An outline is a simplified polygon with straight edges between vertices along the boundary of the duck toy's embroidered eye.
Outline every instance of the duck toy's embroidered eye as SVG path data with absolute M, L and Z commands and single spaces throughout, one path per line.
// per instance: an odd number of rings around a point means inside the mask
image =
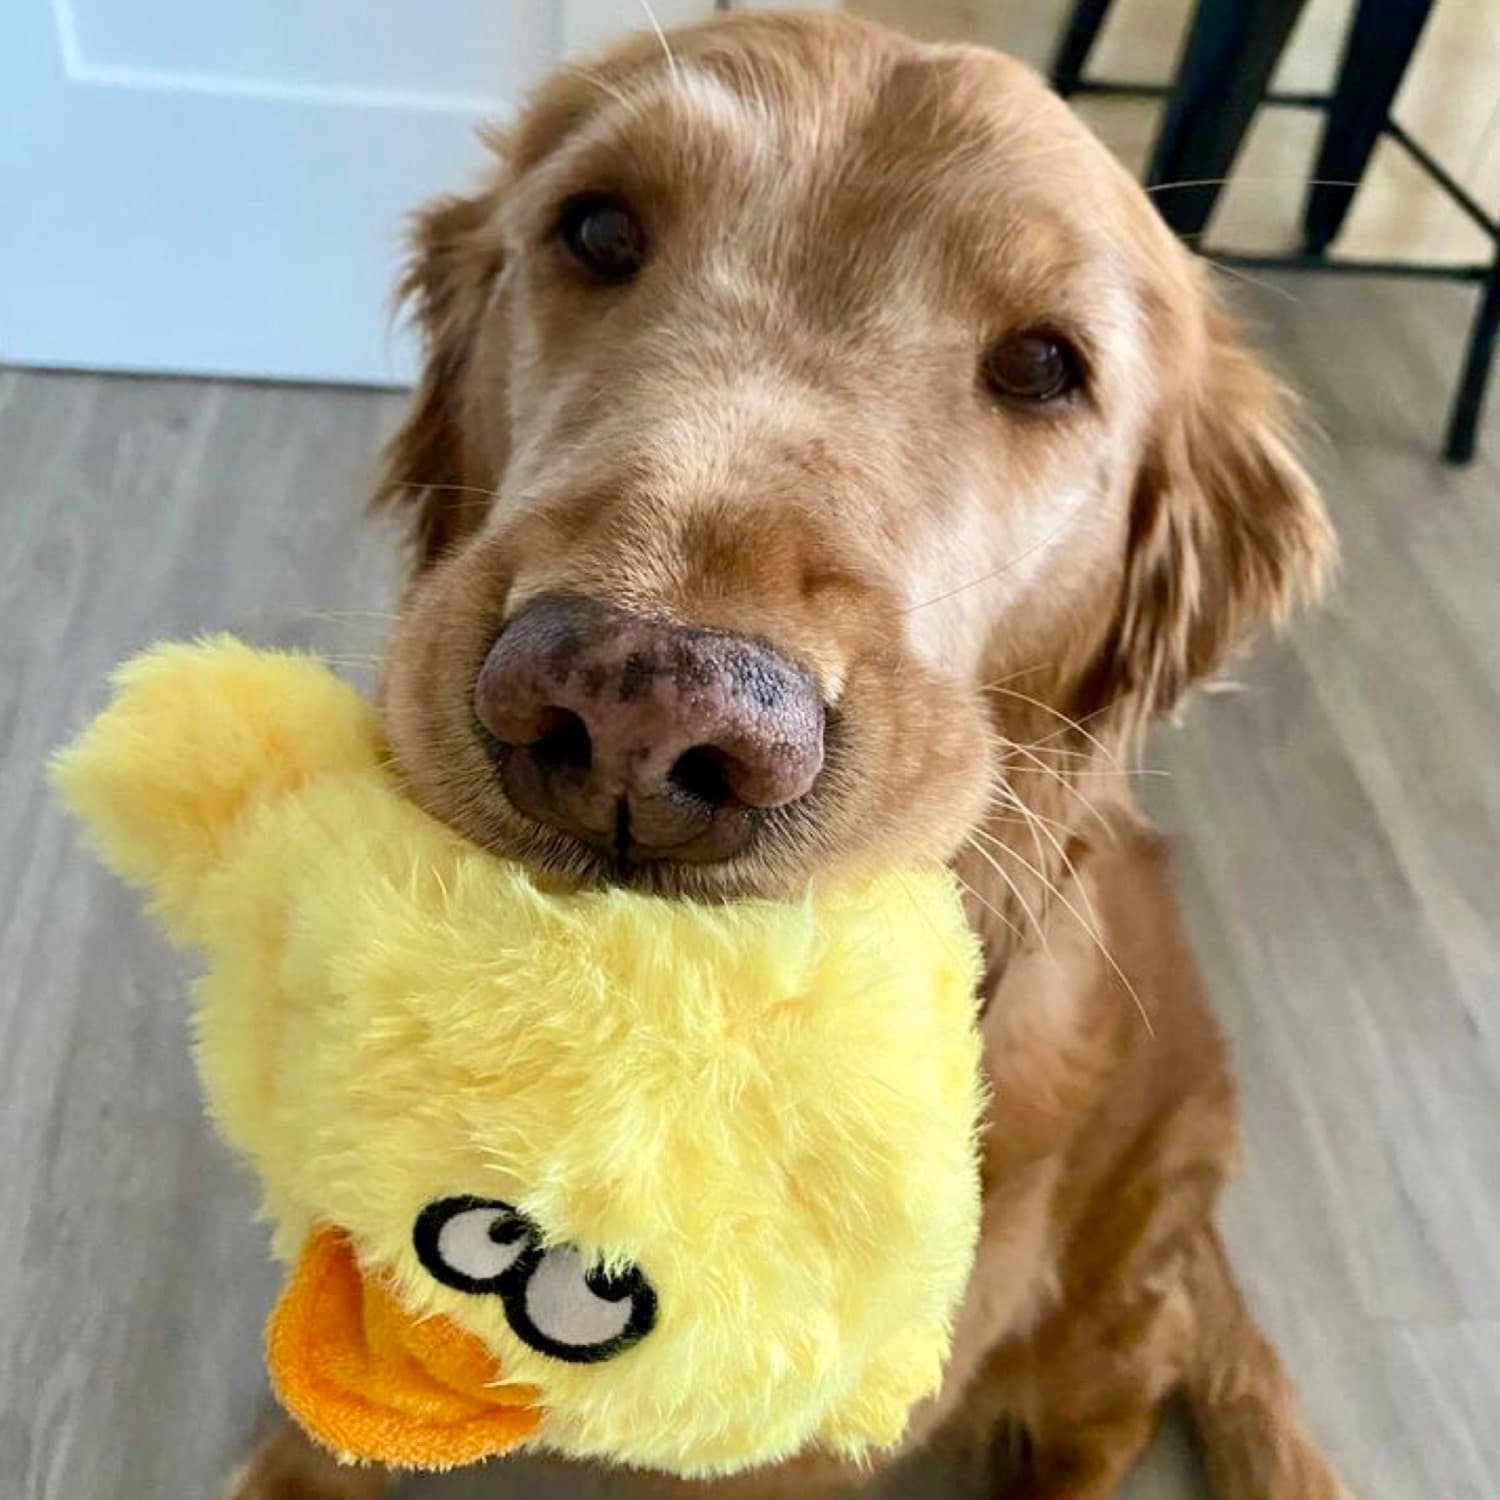
M 535 1263 L 535 1234 L 529 1222 L 505 1202 L 470 1197 L 451 1197 L 429 1204 L 419 1216 L 413 1230 L 413 1245 L 421 1263 L 438 1281 L 467 1293 L 499 1292 L 503 1280 L 528 1254 Z
M 610 1271 L 587 1264 L 577 1250 L 568 1245 L 543 1248 L 538 1229 L 509 1203 L 466 1196 L 439 1199 L 422 1210 L 413 1228 L 413 1245 L 420 1262 L 439 1282 L 467 1293 L 500 1295 L 509 1324 L 518 1338 L 540 1353 L 570 1363 L 596 1363 L 615 1357 L 641 1340 L 656 1325 L 657 1295 L 638 1267 Z
M 528 1275 L 516 1304 L 506 1301 L 507 1314 L 513 1330 L 528 1345 L 555 1358 L 576 1363 L 594 1363 L 609 1359 L 631 1347 L 650 1331 L 656 1320 L 656 1293 L 636 1267 L 614 1275 L 587 1266 L 576 1250 L 565 1246 L 545 1251 L 535 1270 Z

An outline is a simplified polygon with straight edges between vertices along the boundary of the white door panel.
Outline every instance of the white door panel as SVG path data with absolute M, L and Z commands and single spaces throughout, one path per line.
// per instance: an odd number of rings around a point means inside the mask
M 55 0 L 55 10 L 71 18 L 76 76 L 131 82 L 148 78 L 167 85 L 184 74 L 266 92 L 331 90 L 348 93 L 507 98 L 527 87 L 539 62 L 561 55 L 562 15 L 554 5 L 471 0 L 446 0 L 437 26 L 431 0 L 322 0 L 294 5 L 253 0 L 136 0 Z
M 121 0 L 0 0 L 0 361 L 378 383 L 407 379 L 411 355 L 387 317 L 402 217 L 421 199 L 468 180 L 483 160 L 472 129 L 482 119 L 504 118 L 538 77 L 563 58 L 646 24 L 637 0 Z M 652 0 L 664 26 L 710 13 L 713 0 Z

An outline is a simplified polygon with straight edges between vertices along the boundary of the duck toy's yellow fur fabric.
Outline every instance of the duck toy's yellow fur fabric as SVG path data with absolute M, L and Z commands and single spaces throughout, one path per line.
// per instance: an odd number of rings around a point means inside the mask
M 950 876 L 930 869 L 812 889 L 800 901 L 699 904 L 615 890 L 560 892 L 462 838 L 405 800 L 386 765 L 375 711 L 318 661 L 218 640 L 156 648 L 119 671 L 113 703 L 55 763 L 55 779 L 110 866 L 146 891 L 167 934 L 206 959 L 194 996 L 198 1064 L 214 1121 L 258 1173 L 277 1252 L 294 1266 L 268 1330 L 268 1360 L 277 1394 L 313 1436 L 347 1459 L 440 1469 L 527 1445 L 691 1476 L 770 1462 L 812 1444 L 850 1456 L 900 1440 L 911 1404 L 936 1388 L 977 1233 L 976 1124 L 981 1104 L 974 1008 L 979 959 Z

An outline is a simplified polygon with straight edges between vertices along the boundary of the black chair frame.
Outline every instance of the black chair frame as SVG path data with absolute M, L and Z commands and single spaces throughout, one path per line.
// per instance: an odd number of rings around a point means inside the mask
M 1391 114 L 1392 105 L 1434 0 L 1360 0 L 1346 41 L 1334 89 L 1330 94 L 1277 92 L 1269 88 L 1270 77 L 1306 0 L 1199 0 L 1172 85 L 1086 77 L 1083 69 L 1109 9 L 1109 0 L 1077 0 L 1050 70 L 1054 87 L 1064 96 L 1088 94 L 1163 99 L 1167 105 L 1145 180 L 1158 207 L 1175 232 L 1192 242 L 1202 235 L 1255 112 L 1261 105 L 1325 111 L 1323 138 L 1302 214 L 1303 246 L 1291 255 L 1259 255 L 1207 249 L 1208 258 L 1228 266 L 1427 279 L 1473 284 L 1480 290 L 1458 387 L 1451 408 L 1443 452 L 1448 463 L 1465 464 L 1474 456 L 1481 413 L 1500 331 L 1500 224 Z M 1382 137 L 1396 144 L 1490 241 L 1495 253 L 1486 262 L 1465 264 L 1353 259 L 1328 255 L 1328 248 L 1342 226 L 1373 151 Z

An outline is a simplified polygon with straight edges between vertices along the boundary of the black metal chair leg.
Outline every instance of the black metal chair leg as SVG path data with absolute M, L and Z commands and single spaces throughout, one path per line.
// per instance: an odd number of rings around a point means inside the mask
M 1304 247 L 1312 254 L 1322 254 L 1341 228 L 1433 5 L 1433 0 L 1361 0 L 1347 36 L 1303 215 Z
M 1172 96 L 1154 148 L 1147 179 L 1148 187 L 1164 189 L 1152 196 L 1170 226 L 1182 237 L 1201 234 L 1211 215 L 1222 185 L 1305 0 L 1199 0 L 1178 69 Z
M 1111 0 L 1076 0 L 1051 66 L 1050 77 L 1054 89 L 1065 98 L 1072 93 L 1080 81 L 1090 53 L 1105 20 Z
M 1444 450 L 1445 461 L 1454 464 L 1467 464 L 1475 454 L 1478 429 L 1500 329 L 1500 252 L 1496 258 L 1484 287 L 1469 339 L 1463 371 L 1454 400 Z

